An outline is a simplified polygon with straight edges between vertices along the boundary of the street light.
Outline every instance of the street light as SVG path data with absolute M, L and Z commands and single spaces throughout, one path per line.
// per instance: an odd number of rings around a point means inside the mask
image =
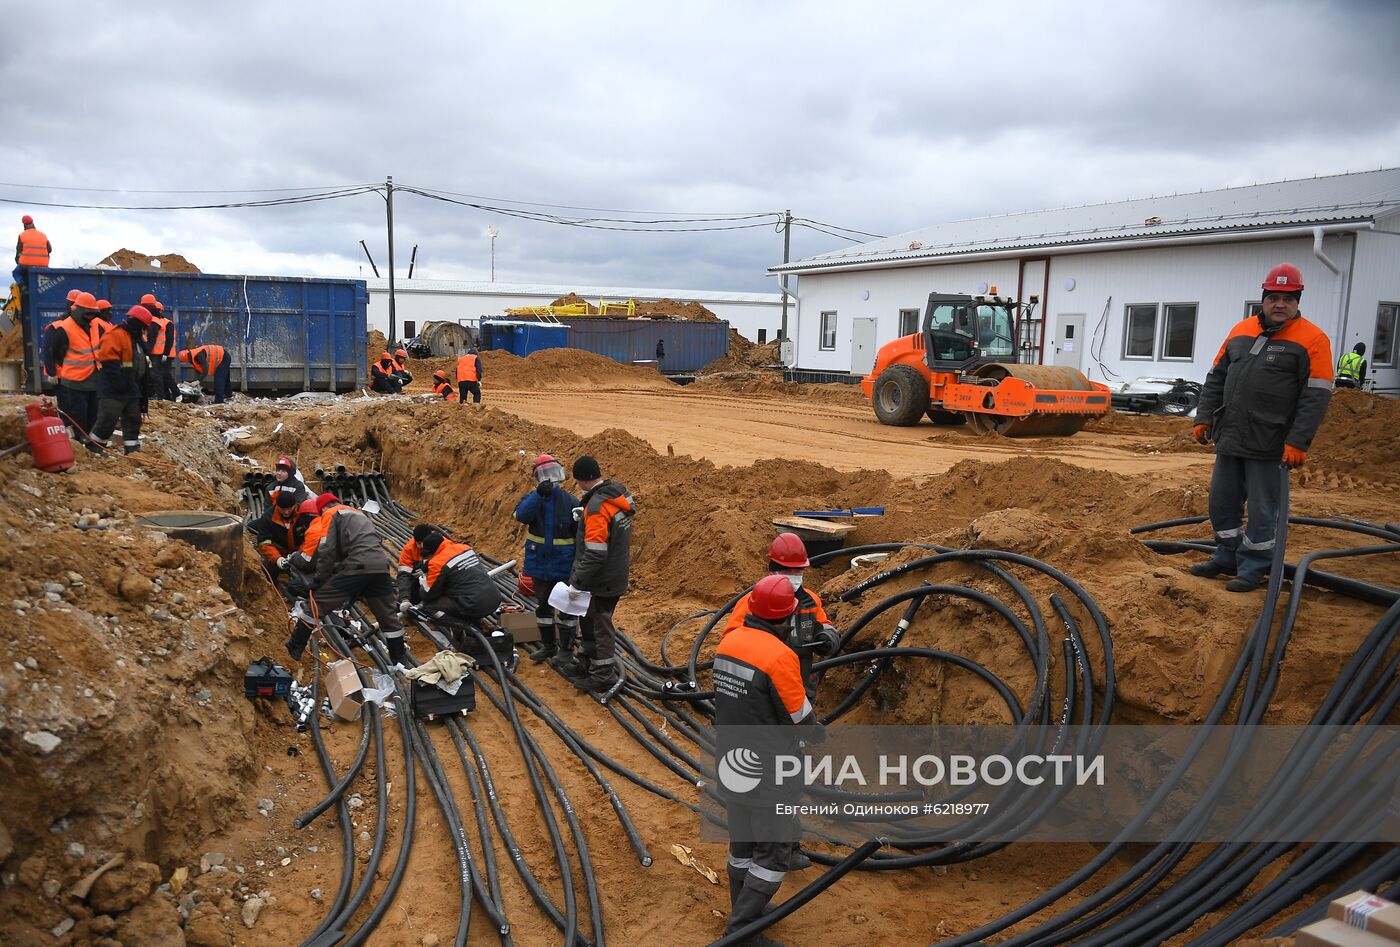
M 493 226 L 488 225 L 487 232 L 490 242 L 490 281 L 494 283 L 494 242 L 498 232 Z

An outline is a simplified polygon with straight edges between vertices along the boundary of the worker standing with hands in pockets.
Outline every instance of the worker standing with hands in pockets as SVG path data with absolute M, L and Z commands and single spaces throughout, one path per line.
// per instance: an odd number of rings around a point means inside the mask
M 1275 529 L 1281 501 L 1280 463 L 1290 469 L 1300 468 L 1329 404 L 1333 386 L 1331 345 L 1326 335 L 1298 312 L 1304 286 L 1300 270 L 1285 262 L 1270 271 L 1263 284 L 1263 309 L 1237 324 L 1227 336 L 1205 381 L 1192 434 L 1197 443 L 1215 442 L 1216 459 L 1210 487 L 1209 513 L 1217 545 L 1211 559 L 1192 567 L 1191 574 L 1209 578 L 1233 573 L 1226 587 L 1233 592 L 1249 592 L 1264 585 L 1275 545 Z

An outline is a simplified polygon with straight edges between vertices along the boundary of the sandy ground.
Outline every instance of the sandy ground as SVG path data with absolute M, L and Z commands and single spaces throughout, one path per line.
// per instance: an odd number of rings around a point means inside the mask
M 556 355 L 521 362 L 488 353 L 484 406 L 446 405 L 424 396 L 355 398 L 296 407 L 257 401 L 204 410 L 157 406 L 149 420 L 146 462 L 84 457 L 70 476 L 41 475 L 23 454 L 0 462 L 0 604 L 16 617 L 0 625 L 0 748 L 0 924 L 8 944 L 53 944 L 55 926 L 74 918 L 65 943 L 234 945 L 298 942 L 317 924 L 339 879 L 340 839 L 327 816 L 299 833 L 290 820 L 325 792 L 307 736 L 290 727 L 284 707 L 246 702 L 239 689 L 242 666 L 262 654 L 280 656 L 286 616 L 245 553 L 245 599 L 234 612 L 215 585 L 214 557 L 155 541 L 130 516 L 169 507 L 237 510 L 233 491 L 245 470 L 269 470 L 279 453 L 294 453 L 308 472 L 317 463 L 382 470 L 402 503 L 501 559 L 518 554 L 524 531 L 509 518 L 535 453 L 592 454 L 639 499 L 631 589 L 618 621 L 653 656 L 667 627 L 688 613 L 720 604 L 762 572 L 772 516 L 811 506 L 886 505 L 886 516 L 862 521 L 851 543 L 915 540 L 1012 549 L 1045 559 L 1079 579 L 1103 608 L 1114 632 L 1121 722 L 1199 721 L 1227 671 L 1257 602 L 1186 574 L 1193 557 L 1157 557 L 1125 533 L 1130 524 L 1204 513 L 1211 454 L 1186 442 L 1186 421 L 1111 417 L 1072 438 L 1013 441 L 924 424 L 906 429 L 879 426 L 855 392 L 784 387 L 758 376 L 677 388 L 651 375 Z M 1041 893 L 1094 855 L 1090 845 L 1020 845 L 954 868 L 851 875 L 773 932 L 789 943 L 924 945 L 972 929 Z M 551 756 L 585 827 L 611 944 L 704 944 L 720 933 L 728 894 L 669 853 L 672 842 L 694 846 L 698 861 L 723 873 L 724 846 L 698 841 L 699 818 L 619 778 L 612 779 L 656 861 L 642 869 L 594 782 L 547 730 L 526 719 Z M 1293 492 L 1295 513 L 1400 520 L 1396 406 L 1342 398 Z M 1301 723 L 1380 612 L 1318 591 L 1305 597 L 1269 720 Z M 437 806 L 420 794 L 408 880 L 370 944 L 450 944 L 458 904 L 455 865 Z M 896 672 L 854 719 L 869 722 L 1000 720 L 984 686 L 964 673 Z M 511 730 L 484 699 L 470 718 L 527 861 L 557 898 L 554 864 Z M 658 764 L 599 707 L 549 671 L 525 663 L 525 678 L 574 729 L 626 766 L 693 802 L 697 792 Z M 950 603 L 923 610 L 909 643 L 953 649 L 985 663 L 1024 696 L 1033 682 L 1015 647 Z M 498 838 L 495 855 L 517 945 L 556 944 L 561 938 L 527 896 Z M 137 863 L 86 903 L 64 893 L 80 876 L 117 851 Z M 397 725 L 386 719 L 393 861 L 406 797 Z M 831 568 L 811 577 L 840 625 L 852 622 L 865 606 L 833 602 L 851 577 Z M 438 727 L 433 740 L 469 822 L 471 794 L 453 744 Z M 325 725 L 325 738 L 340 767 L 354 754 L 359 725 Z M 355 833 L 373 832 L 373 762 L 355 788 L 368 803 L 353 816 Z M 1345 573 L 1400 585 L 1393 560 L 1350 563 Z M 59 749 L 42 754 L 18 735 L 41 726 L 64 737 Z M 0 444 L 20 437 L 9 398 L 0 402 Z M 258 894 L 267 902 L 251 930 L 238 920 L 243 903 Z M 192 875 L 173 896 L 149 890 L 183 868 Z M 478 907 L 469 943 L 498 942 Z M 88 510 L 110 529 L 78 534 L 71 523 Z M 225 450 L 218 432 L 246 425 L 253 435 Z M 1297 532 L 1293 550 L 1327 546 L 1332 538 Z M 201 873 L 200 855 L 221 852 L 227 870 Z M 1064 903 L 1086 895 L 1113 876 L 1104 871 Z M 588 374 L 587 383 L 558 388 L 560 373 Z M 818 875 L 814 869 L 790 879 L 782 897 Z M 420 392 L 433 366 L 411 365 Z M 293 670 L 309 681 L 310 659 Z

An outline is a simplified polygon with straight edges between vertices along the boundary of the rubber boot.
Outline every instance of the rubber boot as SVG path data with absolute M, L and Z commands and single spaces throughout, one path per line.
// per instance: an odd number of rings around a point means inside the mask
M 290 637 L 285 644 L 287 651 L 294 661 L 300 661 L 304 652 L 312 631 L 312 626 L 303 622 L 298 622 L 294 628 Z
M 530 660 L 535 663 L 540 663 L 550 659 L 558 654 L 559 650 L 553 640 L 542 638 L 542 643 L 540 647 L 530 654 Z
M 401 636 L 385 637 L 386 644 L 391 663 L 407 667 L 412 665 L 407 651 L 405 638 Z
M 725 928 L 726 935 L 746 926 L 763 915 L 767 906 L 780 887 L 778 884 L 758 881 L 746 872 L 746 879 L 733 903 L 730 917 Z M 755 935 L 743 943 L 750 944 L 771 944 L 778 943 L 759 935 Z
M 747 868 L 737 868 L 732 865 L 728 865 L 727 870 L 731 908 L 732 913 L 747 876 Z
M 620 671 L 614 659 L 596 660 L 590 662 L 587 676 L 581 679 L 574 678 L 575 686 L 588 693 L 598 693 L 605 692 L 617 683 Z

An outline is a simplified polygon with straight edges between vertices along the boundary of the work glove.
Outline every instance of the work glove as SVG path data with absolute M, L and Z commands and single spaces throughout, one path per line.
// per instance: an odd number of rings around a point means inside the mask
M 518 591 L 522 596 L 533 597 L 535 593 L 534 581 L 532 577 L 527 575 L 522 574 L 518 580 Z
M 1307 455 L 1306 451 L 1301 450 L 1291 445 L 1285 444 L 1283 451 L 1282 460 L 1283 465 L 1290 469 L 1295 469 L 1300 468 L 1304 465 Z
M 580 506 L 572 508 L 571 512 L 573 520 L 577 522 L 582 519 L 584 512 L 584 507 Z
M 142 397 L 139 402 L 139 408 L 140 414 L 145 415 L 149 413 L 149 399 L 145 397 Z
M 823 743 L 827 738 L 827 727 L 823 724 L 815 721 L 805 729 L 801 738 L 803 743 L 807 745 L 817 745 Z
M 553 480 L 543 480 L 537 486 L 535 492 L 542 498 L 548 497 L 552 492 L 554 485 Z
M 1194 441 L 1199 444 L 1204 445 L 1208 442 L 1210 427 L 1205 424 L 1195 424 L 1192 429 L 1191 436 Z
M 401 618 L 409 612 L 412 606 L 411 602 L 407 599 L 399 601 L 398 608 L 398 613 Z
M 282 571 L 288 571 L 291 560 L 291 555 L 279 557 L 276 563 L 278 569 Z

